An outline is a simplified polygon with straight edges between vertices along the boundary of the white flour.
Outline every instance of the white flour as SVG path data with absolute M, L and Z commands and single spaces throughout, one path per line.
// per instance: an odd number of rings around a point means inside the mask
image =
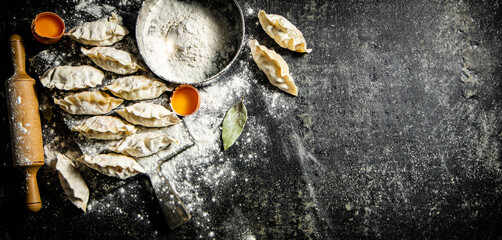
M 249 50 L 246 45 L 243 52 L 247 58 L 235 62 L 231 69 L 220 80 L 206 87 L 199 89 L 202 100 L 199 111 L 193 115 L 182 118 L 196 144 L 165 162 L 159 168 L 152 162 L 142 162 L 142 166 L 149 171 L 159 173 L 150 175 L 151 182 L 156 192 L 166 192 L 168 187 L 166 179 L 177 192 L 192 216 L 190 222 L 179 231 L 174 231 L 172 238 L 183 238 L 183 228 L 197 232 L 199 238 L 219 238 L 222 233 L 238 239 L 255 239 L 259 232 L 253 232 L 251 226 L 254 221 L 242 206 L 238 204 L 227 206 L 234 216 L 225 220 L 225 228 L 218 225 L 222 223 L 217 210 L 220 206 L 226 206 L 233 197 L 238 197 L 234 190 L 241 184 L 255 181 L 257 177 L 242 170 L 243 166 L 250 169 L 269 164 L 273 159 L 266 157 L 271 139 L 268 127 L 261 122 L 258 115 L 270 116 L 272 120 L 288 117 L 280 109 L 294 110 L 294 101 L 284 93 L 271 87 L 263 74 L 257 75 L 252 71 L 255 64 L 249 54 Z M 184 81 L 198 82 L 219 71 L 220 67 L 212 60 L 226 57 L 235 50 L 225 45 L 231 45 L 220 38 L 230 29 L 227 23 L 200 5 L 189 5 L 184 1 L 164 0 L 170 6 L 156 9 L 162 16 L 163 28 L 154 29 L 148 34 L 157 34 L 156 48 L 151 49 L 156 55 L 156 61 L 163 66 L 164 71 L 185 78 Z M 125 181 L 112 181 L 83 167 L 81 171 L 92 192 L 86 213 L 99 219 L 105 216 L 115 216 L 119 219 L 126 214 L 132 216 L 131 221 L 138 225 L 150 226 L 149 219 L 161 214 L 142 211 L 132 214 L 124 207 L 145 204 L 137 201 L 138 186 Z M 240 152 L 237 158 L 231 157 L 222 151 L 221 138 L 221 124 L 227 110 L 243 96 L 248 111 L 248 119 L 244 131 L 231 150 Z M 53 131 L 57 127 L 48 122 L 44 127 L 44 137 L 50 141 L 45 145 L 46 163 L 52 167 L 55 163 L 55 152 L 60 152 L 72 158 L 80 156 L 80 151 L 73 151 L 76 146 L 75 140 L 67 128 L 65 132 Z M 48 66 L 85 64 L 87 60 L 79 58 L 77 44 L 72 43 L 72 47 L 61 51 L 43 51 L 38 56 L 38 61 Z M 113 9 L 107 5 L 98 3 L 94 0 L 78 0 L 79 4 L 75 8 L 75 24 L 95 20 L 83 17 L 90 15 L 97 19 L 107 16 Z M 124 49 L 133 49 L 135 45 L 134 37 L 129 35 L 115 46 Z M 255 20 L 257 9 L 244 2 L 246 18 Z M 137 4 L 139 0 L 120 0 L 116 7 L 119 11 L 122 6 Z M 255 144 L 253 151 L 243 151 L 238 148 L 251 144 Z M 182 17 L 183 21 L 168 21 L 175 17 Z M 258 94 L 252 98 L 264 101 L 251 101 L 251 94 Z M 252 105 L 267 103 L 260 108 Z M 311 223 L 310 217 L 301 222 Z M 198 41 L 198 35 L 206 36 Z M 246 41 L 255 38 L 248 35 Z M 169 41 L 172 45 L 161 45 Z M 172 34 L 165 38 L 165 33 Z M 107 80 L 113 78 L 112 74 Z
M 201 186 L 208 187 L 212 191 L 216 192 L 231 185 L 240 177 L 234 168 L 234 164 L 228 160 L 222 150 L 221 135 L 221 125 L 227 110 L 244 96 L 246 105 L 251 104 L 248 100 L 251 88 L 256 82 L 250 78 L 249 63 L 241 61 L 234 63 L 240 65 L 237 69 L 235 74 L 210 86 L 200 89 L 201 105 L 198 112 L 183 119 L 195 140 L 195 145 L 164 163 L 161 168 L 162 174 L 178 192 L 180 197 L 193 217 L 192 221 L 202 234 L 199 238 L 214 237 L 215 233 L 211 231 L 211 223 L 214 217 L 207 207 L 212 204 L 218 204 L 221 196 L 215 195 L 206 203 L 205 195 L 201 190 Z M 253 128 L 254 118 L 251 113 L 245 128 Z M 233 148 L 243 143 L 248 136 L 244 133 Z M 251 152 L 242 157 L 247 158 Z
M 110 13 L 115 10 L 115 7 L 105 4 L 98 4 L 96 3 L 92 0 L 84 0 L 75 6 L 75 9 L 77 12 L 82 11 L 80 12 L 85 12 L 97 18 L 99 18 L 109 14 Z
M 142 34 L 145 38 L 145 60 L 157 75 L 174 82 L 195 83 L 200 82 L 220 71 L 228 61 L 230 54 L 235 50 L 228 35 L 233 32 L 227 20 L 204 6 L 197 2 L 188 3 L 175 0 L 159 0 L 150 10 Z

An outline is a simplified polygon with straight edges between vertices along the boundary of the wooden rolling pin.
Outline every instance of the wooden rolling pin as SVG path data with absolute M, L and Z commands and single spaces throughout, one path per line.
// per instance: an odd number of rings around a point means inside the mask
M 19 35 L 15 34 L 10 37 L 10 42 L 12 53 L 14 68 L 14 75 L 6 81 L 8 113 L 9 119 L 14 166 L 26 174 L 26 184 L 27 190 L 26 201 L 26 205 L 29 210 L 33 212 L 39 211 L 42 205 L 41 201 L 36 177 L 38 169 L 44 165 L 44 157 L 43 144 L 39 111 L 39 106 L 35 88 L 35 80 L 28 75 L 25 70 L 25 50 L 22 42 L 22 38 Z

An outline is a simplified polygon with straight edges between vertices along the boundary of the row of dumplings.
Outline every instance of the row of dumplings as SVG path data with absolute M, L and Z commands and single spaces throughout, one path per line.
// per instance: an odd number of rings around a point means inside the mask
M 39 78 L 44 86 L 50 88 L 56 88 L 62 90 L 78 90 L 96 86 L 101 84 L 104 77 L 104 73 L 98 69 L 87 65 L 83 65 L 79 66 L 60 66 L 50 69 Z M 135 73 L 140 70 L 145 70 L 131 54 L 125 51 L 113 48 L 114 47 L 95 47 L 88 50 L 82 47 L 82 52 L 90 58 L 96 65 L 105 70 L 118 74 L 130 74 Z M 140 79 L 134 80 L 134 83 L 140 85 L 148 85 L 151 81 Z M 121 81 L 116 83 L 116 85 L 120 85 L 120 83 L 126 83 L 128 79 L 122 79 Z
M 116 79 L 113 83 L 104 87 L 103 90 L 108 90 L 115 96 L 121 98 L 115 98 L 104 92 L 100 91 L 84 91 L 70 94 L 63 98 L 54 100 L 55 104 L 68 113 L 76 115 L 101 115 L 106 114 L 118 107 L 126 100 L 140 100 L 156 98 L 166 91 L 173 90 L 163 83 L 146 76 L 129 76 Z M 51 88 L 55 87 L 59 89 L 68 90 L 84 87 L 94 87 L 101 82 L 104 75 L 97 73 L 98 69 L 87 71 L 89 69 L 94 69 L 90 66 L 79 66 L 75 67 L 67 66 L 60 66 L 48 71 L 41 77 L 41 81 L 44 86 Z M 176 114 L 161 105 L 144 102 L 139 102 L 116 111 L 120 116 L 130 123 L 146 127 L 165 127 L 176 124 L 181 121 Z M 90 138 L 107 140 L 112 139 L 119 139 L 135 132 L 135 127 L 120 120 L 119 118 L 111 116 L 96 116 L 87 120 L 72 129 L 80 132 L 85 136 Z M 93 84 L 81 84 L 80 79 L 86 79 Z M 99 76 L 100 80 L 96 80 L 88 76 Z M 108 132 L 102 129 L 103 126 L 108 128 Z
M 56 89 L 68 91 L 79 90 L 95 87 L 102 84 L 102 82 L 105 76 L 102 71 L 94 67 L 86 65 L 79 66 L 58 66 L 47 71 L 39 78 L 43 86 L 52 89 L 56 88 Z M 104 90 L 108 90 L 115 96 L 128 100 L 142 100 L 156 98 L 166 91 L 171 91 L 173 88 L 154 78 L 144 75 L 134 75 L 115 79 L 113 83 L 104 87 Z
M 63 99 L 55 98 L 54 102 L 63 110 L 74 115 L 102 115 L 110 112 L 121 105 L 126 100 L 136 101 L 157 98 L 167 91 L 172 91 L 174 87 L 169 87 L 164 83 L 152 77 L 145 75 L 136 75 L 117 78 L 110 84 L 103 87 L 102 91 L 85 91 L 67 94 Z M 136 125 L 147 127 L 166 127 L 176 124 L 181 121 L 176 114 L 161 105 L 144 102 L 139 102 L 119 109 L 115 112 L 127 121 L 113 116 L 94 116 L 87 119 L 80 124 L 73 127 L 72 130 L 77 131 L 87 138 L 105 140 L 119 140 L 132 135 L 137 131 Z M 42 85 L 50 89 L 57 89 L 67 91 L 81 90 L 101 85 L 105 76 L 102 71 L 92 66 L 83 65 L 81 66 L 58 66 L 47 71 L 40 77 Z M 90 45 L 103 46 L 111 45 L 122 39 L 128 32 L 126 28 L 121 25 L 122 19 L 114 12 L 109 19 L 92 22 L 87 22 L 70 30 L 67 35 L 79 42 Z M 138 62 L 130 53 L 110 47 L 95 47 L 89 50 L 82 47 L 81 52 L 90 57 L 92 61 L 102 69 L 119 74 L 131 74 L 143 69 Z M 152 140 L 145 136 L 135 138 L 136 143 L 140 140 L 150 146 Z M 145 154 L 138 154 L 130 156 L 148 156 Z M 111 96 L 103 91 L 108 91 L 116 97 Z M 166 135 L 164 139 L 169 143 L 174 141 L 168 141 Z M 152 155 L 152 151 L 144 151 Z M 132 143 L 131 140 L 125 142 Z
M 62 110 L 75 115 L 101 115 L 106 114 L 118 107 L 126 100 L 141 100 L 157 98 L 165 92 L 173 89 L 160 81 L 145 75 L 128 76 L 115 79 L 113 83 L 104 87 L 103 91 L 108 91 L 117 98 L 113 97 L 102 91 L 85 91 L 69 94 L 65 97 L 54 101 Z M 83 65 L 81 66 L 59 66 L 48 70 L 40 78 L 42 85 L 48 88 L 70 91 L 75 90 L 80 90 L 101 85 L 105 74 L 100 70 L 91 66 Z M 117 111 L 120 116 L 130 123 L 147 127 L 165 127 L 181 122 L 176 114 L 161 105 L 141 102 L 123 108 Z M 95 116 L 72 128 L 73 131 L 78 131 L 88 138 L 107 140 L 120 139 L 135 133 L 136 129 L 133 125 L 124 122 L 117 117 L 109 116 Z M 118 74 L 131 74 L 143 69 L 130 53 L 110 47 L 95 47 L 89 50 L 82 47 L 81 52 L 90 57 L 93 62 L 103 69 Z M 114 30 L 123 28 L 111 19 L 120 19 L 117 15 L 113 14 L 109 21 L 99 21 L 86 23 L 73 29 L 69 33 L 72 38 L 85 44 L 104 45 L 112 44 L 122 39 L 128 30 L 120 31 L 123 35 L 116 35 Z M 97 29 L 106 29 L 104 32 L 92 33 Z
M 157 132 L 136 134 L 137 129 L 136 125 L 147 127 L 165 127 L 181 122 L 176 114 L 161 105 L 144 102 L 138 102 L 115 111 L 126 121 L 114 116 L 100 116 L 108 113 L 121 105 L 126 100 L 134 101 L 157 98 L 165 92 L 174 90 L 173 88 L 154 78 L 144 75 L 137 75 L 117 78 L 110 84 L 103 87 L 101 91 L 84 91 L 67 94 L 63 99 L 55 98 L 54 102 L 63 110 L 74 115 L 99 115 L 88 118 L 80 124 L 72 127 L 72 131 L 77 131 L 87 138 L 105 140 L 121 140 L 107 146 L 109 152 L 92 157 L 85 154 L 73 160 L 62 154 L 57 155 L 56 169 L 59 173 L 59 178 L 65 192 L 71 202 L 76 206 L 85 211 L 89 197 L 89 191 L 87 186 L 74 162 L 83 164 L 103 174 L 124 179 L 146 172 L 136 161 L 134 157 L 145 157 L 150 156 L 178 141 L 163 133 Z M 131 74 L 144 69 L 130 53 L 110 47 L 102 47 L 112 45 L 121 40 L 129 31 L 121 25 L 122 20 L 118 15 L 113 14 L 109 19 L 85 23 L 70 30 L 67 35 L 71 38 L 83 44 L 97 46 L 91 49 L 81 48 L 82 53 L 87 56 L 98 66 L 104 70 L 119 74 Z M 80 66 L 59 66 L 48 70 L 39 78 L 44 87 L 66 91 L 84 90 L 102 85 L 105 76 L 102 71 L 92 66 L 84 65 Z M 104 92 L 109 91 L 114 97 Z
M 298 96 L 298 89 L 289 71 L 289 67 L 283 58 L 273 50 L 271 50 L 264 46 L 259 44 L 257 40 L 252 40 L 247 44 L 249 44 L 253 58 L 260 70 L 264 72 L 271 83 L 272 84 L 282 90 L 295 96 Z M 303 35 L 292 23 L 282 16 L 273 14 L 267 14 L 261 9 L 258 14 L 259 21 L 264 31 L 282 47 L 296 52 L 307 53 L 311 52 L 311 49 L 307 49 L 305 39 Z
M 176 140 L 162 133 L 143 133 L 129 136 L 113 145 L 107 149 L 117 153 L 110 153 L 102 154 L 92 157 L 85 154 L 80 157 L 75 159 L 75 161 L 108 176 L 116 177 L 121 179 L 125 179 L 146 172 L 136 161 L 132 156 L 137 157 L 145 157 L 153 154 L 167 147 L 172 143 L 178 143 Z M 64 190 L 70 201 L 76 206 L 86 212 L 87 203 L 89 196 L 89 191 L 87 186 L 73 160 L 64 155 L 59 153 L 57 156 L 56 169 L 59 173 L 59 179 Z

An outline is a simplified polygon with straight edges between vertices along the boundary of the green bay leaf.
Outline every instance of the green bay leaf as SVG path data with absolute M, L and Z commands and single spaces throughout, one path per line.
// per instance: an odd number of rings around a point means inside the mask
M 243 102 L 244 98 L 241 98 L 241 101 L 233 105 L 228 111 L 223 121 L 222 128 L 222 138 L 224 150 L 225 151 L 231 146 L 232 146 L 241 134 L 243 130 L 245 124 L 247 120 L 247 110 Z

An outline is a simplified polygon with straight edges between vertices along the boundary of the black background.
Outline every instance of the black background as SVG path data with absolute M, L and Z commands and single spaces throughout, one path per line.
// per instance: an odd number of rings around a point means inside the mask
M 221 205 L 208 205 L 208 212 L 216 217 L 209 225 L 215 237 L 224 239 L 267 238 L 351 238 L 411 239 L 418 238 L 500 239 L 502 235 L 502 194 L 501 141 L 502 13 L 500 1 L 340 1 L 300 0 L 290 1 L 255 0 L 239 2 L 244 11 L 254 9 L 253 15 L 246 14 L 246 32 L 249 39 L 256 38 L 285 57 L 300 89 L 300 97 L 283 96 L 293 105 L 292 109 L 277 109 L 278 118 L 262 113 L 269 103 L 254 89 L 248 97 L 250 115 L 259 123 L 267 126 L 270 142 L 263 146 L 242 144 L 226 153 L 238 173 L 234 186 L 221 193 Z M 96 190 L 102 199 L 120 204 L 125 214 L 118 215 L 105 206 L 85 214 L 73 207 L 65 198 L 54 171 L 46 167 L 39 171 L 39 183 L 44 206 L 38 214 L 24 211 L 23 176 L 12 167 L 4 89 L 1 85 L 0 101 L 2 146 L 0 152 L 0 239 L 132 238 L 137 239 L 164 238 L 209 238 L 208 229 L 201 229 L 194 220 L 174 231 L 168 230 L 148 179 L 142 176 L 123 182 L 113 182 L 135 197 L 125 198 L 114 192 Z M 31 37 L 30 24 L 36 14 L 43 11 L 55 11 L 67 21 L 67 31 L 72 22 L 72 10 L 77 3 L 70 1 L 55 1 L 16 0 L 0 5 L 0 43 L 1 79 L 8 79 L 13 72 L 7 38 L 13 33 L 19 33 L 25 40 L 27 58 L 46 48 Z M 308 55 L 291 53 L 276 46 L 255 23 L 258 8 L 285 16 L 301 29 L 314 52 Z M 260 158 L 274 160 L 262 163 L 246 164 L 239 162 L 239 154 L 252 150 L 258 146 L 268 149 Z M 139 6 L 120 5 L 118 1 L 99 1 L 117 7 L 125 15 L 126 25 L 133 26 Z M 261 79 L 256 88 L 274 92 L 256 66 L 251 64 L 254 77 Z M 249 50 L 245 46 L 239 60 L 249 61 Z M 478 92 L 471 99 L 464 96 L 470 90 Z M 208 188 L 204 199 L 213 195 Z M 226 75 L 232 75 L 233 67 Z

